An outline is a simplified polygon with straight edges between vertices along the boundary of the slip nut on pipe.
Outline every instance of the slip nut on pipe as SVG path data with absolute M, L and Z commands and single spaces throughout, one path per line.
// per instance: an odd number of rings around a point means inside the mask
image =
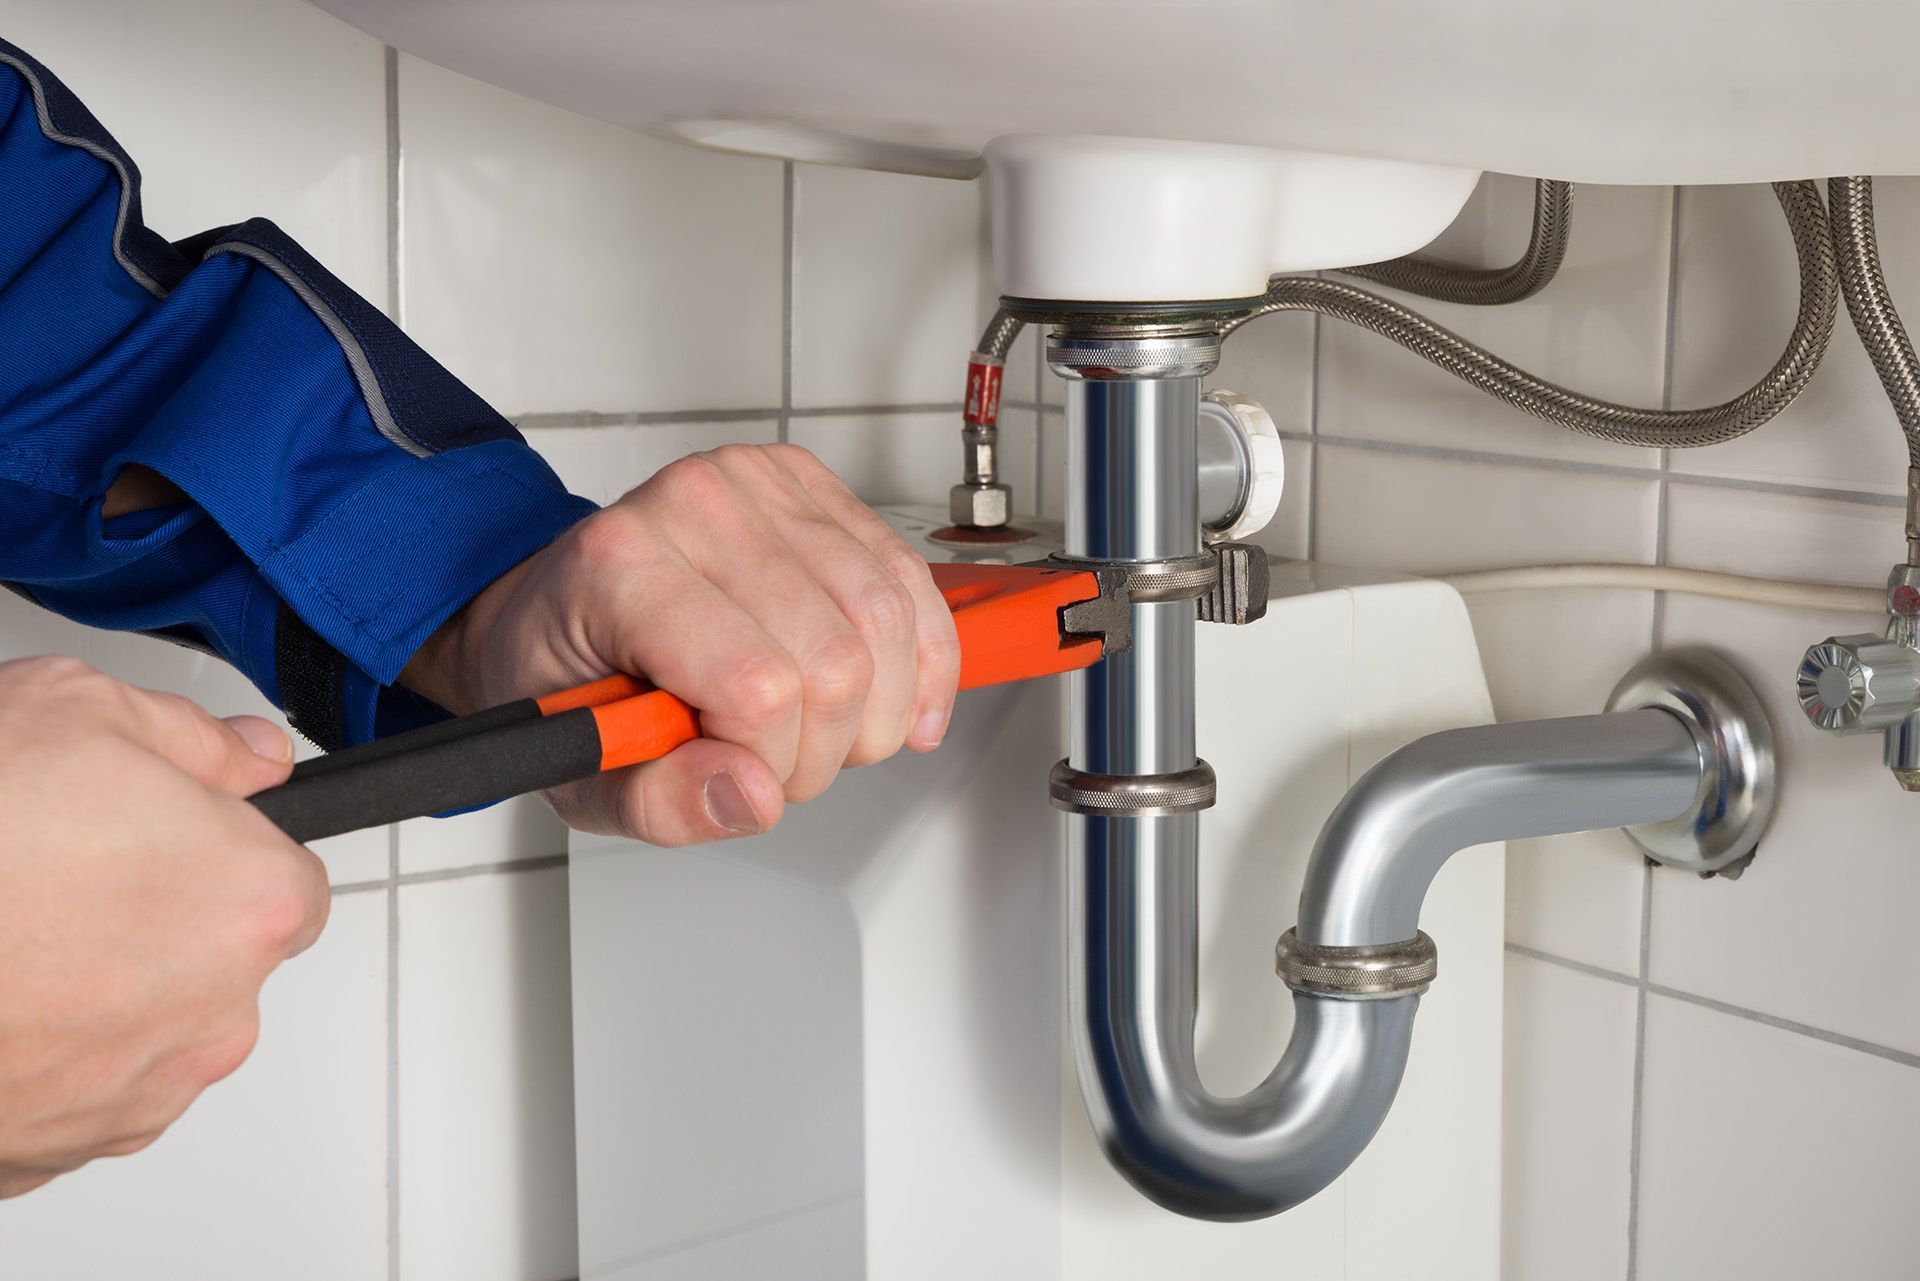
M 1219 560 L 1210 551 L 1193 556 L 1143 561 L 1085 559 L 1058 553 L 1037 564 L 1069 569 L 1103 569 L 1124 574 L 1124 590 L 1129 604 L 1144 604 L 1199 599 L 1213 591 L 1220 574 Z
M 1149 817 L 1196 812 L 1213 806 L 1217 782 L 1212 767 L 1202 760 L 1189 770 L 1149 775 L 1099 775 L 1075 769 L 1063 760 L 1052 769 L 1049 780 L 1050 796 L 1054 807 L 1075 814 L 1117 817 Z
M 1285 984 L 1297 993 L 1342 1000 L 1378 1000 L 1425 993 L 1437 974 L 1437 950 L 1431 938 L 1420 930 L 1414 939 L 1385 945 L 1331 946 L 1302 943 L 1295 929 L 1289 929 L 1276 943 L 1276 972 Z

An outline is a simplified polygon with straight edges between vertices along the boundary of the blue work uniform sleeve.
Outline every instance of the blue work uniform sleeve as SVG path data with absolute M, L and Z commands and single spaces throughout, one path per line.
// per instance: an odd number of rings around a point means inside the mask
M 595 508 L 566 490 L 511 425 L 271 224 L 257 219 L 172 244 L 142 225 L 136 166 L 71 93 L 27 54 L 0 40 L 0 581 L 49 609 L 90 625 L 152 633 L 212 650 L 236 665 L 310 737 L 329 749 L 412 726 L 438 712 L 393 683 L 422 641 L 487 584 Z M 103 497 L 129 465 L 151 468 L 188 499 L 160 510 L 104 517 Z

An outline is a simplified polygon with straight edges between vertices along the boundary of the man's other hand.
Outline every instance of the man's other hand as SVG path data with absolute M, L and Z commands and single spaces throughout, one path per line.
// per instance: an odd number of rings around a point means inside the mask
M 255 1043 L 260 985 L 280 962 L 310 945 L 324 926 L 330 902 L 325 870 L 313 854 L 290 841 L 242 798 L 287 779 L 293 752 L 285 734 L 257 717 L 218 720 L 183 698 L 135 689 L 68 658 L 0 662 L 0 960 L 0 1196 L 17 1195 L 100 1156 L 130 1153 L 150 1144 L 205 1088 L 239 1067 Z

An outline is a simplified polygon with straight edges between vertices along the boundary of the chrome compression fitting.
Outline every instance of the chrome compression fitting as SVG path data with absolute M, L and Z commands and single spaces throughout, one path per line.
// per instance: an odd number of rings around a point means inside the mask
M 1920 793 L 1920 565 L 1896 565 L 1889 574 L 1886 593 L 1888 621 L 1884 634 L 1864 633 L 1830 637 L 1808 648 L 1796 676 L 1798 702 L 1815 727 L 1841 736 L 1879 731 L 1883 734 L 1883 762 L 1903 790 Z
M 1135 817 L 1191 813 L 1209 808 L 1215 803 L 1216 781 L 1213 769 L 1202 759 L 1189 769 L 1158 774 L 1098 775 L 1075 769 L 1064 759 L 1053 768 L 1048 783 L 1053 806 L 1067 812 L 1086 815 L 1121 815 Z
M 1396 944 L 1343 946 L 1315 945 L 1302 942 L 1296 929 L 1289 929 L 1276 943 L 1276 973 L 1289 988 L 1299 993 L 1333 999 L 1369 1000 L 1418 995 L 1425 992 L 1437 974 L 1437 950 L 1431 938 L 1422 930 L 1412 939 Z

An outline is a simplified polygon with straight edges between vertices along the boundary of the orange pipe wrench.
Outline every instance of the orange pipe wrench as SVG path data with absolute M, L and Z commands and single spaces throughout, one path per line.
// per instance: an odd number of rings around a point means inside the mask
M 463 809 L 659 758 L 700 734 L 698 710 L 636 676 L 615 675 L 542 697 L 525 699 L 303 762 L 286 783 L 253 796 L 255 805 L 295 840 L 306 841 L 417 816 Z M 954 617 L 961 645 L 961 690 L 1050 676 L 1089 666 L 1130 643 L 1124 576 L 1108 570 L 1039 565 L 934 564 L 932 575 Z

